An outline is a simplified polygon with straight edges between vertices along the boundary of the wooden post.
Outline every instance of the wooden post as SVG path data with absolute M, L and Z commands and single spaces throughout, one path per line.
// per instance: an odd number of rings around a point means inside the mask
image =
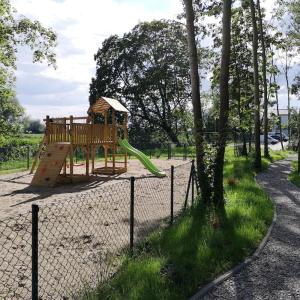
M 30 147 L 31 146 L 27 145 L 27 169 L 31 168 L 30 167 Z
M 70 172 L 71 182 L 73 179 L 73 153 L 74 149 L 73 144 L 73 116 L 70 116 Z
M 115 112 L 113 109 L 112 113 L 112 117 L 113 131 L 113 136 L 112 140 L 113 144 L 112 146 L 113 164 L 113 174 L 115 174 L 115 162 L 116 146 L 116 119 Z
M 63 129 L 63 141 L 65 142 L 67 141 L 66 134 L 66 118 L 64 118 L 63 123 L 64 128 Z M 64 161 L 63 170 L 63 175 L 66 176 L 67 162 L 66 158 Z
M 50 142 L 50 130 L 49 125 L 50 127 L 49 123 L 50 125 L 50 118 L 48 114 L 46 117 L 46 127 L 45 131 L 46 137 L 46 144 L 48 145 Z
M 90 150 L 90 146 L 88 143 L 86 146 L 86 176 L 89 176 L 89 164 Z
M 95 145 L 93 145 L 92 148 L 92 174 L 94 172 L 95 164 Z
M 128 124 L 128 115 L 129 114 L 125 113 L 124 124 L 123 123 L 124 134 L 124 138 L 127 139 L 128 139 L 127 122 Z M 125 151 L 125 168 L 127 171 L 127 151 Z
M 300 110 L 299 108 L 298 121 L 298 150 L 297 148 L 298 152 L 298 165 L 297 172 L 300 173 Z M 289 139 L 291 138 L 289 135 Z
M 108 139 L 108 118 L 107 113 L 109 112 L 105 111 L 104 116 L 104 139 L 107 143 Z
M 91 130 L 92 128 L 87 125 L 88 126 L 87 128 L 86 135 L 87 133 L 86 140 L 86 176 L 89 176 L 89 164 L 90 156 L 91 146 L 90 142 L 91 138 Z

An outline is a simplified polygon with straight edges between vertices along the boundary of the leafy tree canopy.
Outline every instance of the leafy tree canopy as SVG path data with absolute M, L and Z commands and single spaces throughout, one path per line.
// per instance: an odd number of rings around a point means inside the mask
M 162 20 L 142 23 L 134 27 L 132 31 L 123 35 L 122 37 L 112 36 L 105 40 L 95 56 L 97 68 L 96 77 L 92 79 L 90 87 L 90 102 L 93 103 L 98 97 L 103 96 L 115 97 L 125 104 L 130 111 L 131 122 L 143 124 L 142 120 L 147 122 L 148 126 L 154 126 L 157 130 L 161 130 L 175 143 L 179 142 L 177 136 L 180 131 L 187 131 L 187 124 L 185 115 L 189 113 L 190 81 L 186 35 L 182 24 L 175 21 Z
M 18 133 L 21 128 L 19 122 L 23 113 L 23 109 L 15 98 L 14 83 L 15 83 L 14 72 L 16 65 L 18 46 L 23 45 L 27 45 L 33 52 L 33 62 L 37 62 L 46 61 L 50 65 L 55 66 L 55 54 L 52 49 L 56 46 L 56 34 L 50 29 L 43 27 L 39 21 L 32 21 L 23 16 L 16 16 L 16 12 L 11 6 L 9 0 L 0 0 L 0 87 L 0 138 L 6 135 L 10 135 Z

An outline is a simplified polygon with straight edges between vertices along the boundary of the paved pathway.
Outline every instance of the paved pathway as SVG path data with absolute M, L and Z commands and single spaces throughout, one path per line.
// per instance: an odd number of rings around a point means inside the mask
M 277 212 L 277 220 L 271 234 L 268 242 L 258 258 L 238 273 L 228 279 L 212 290 L 204 298 L 205 300 L 212 299 L 240 299 L 242 300 L 255 299 L 285 300 L 294 299 L 300 300 L 300 189 L 293 185 L 286 179 L 290 171 L 291 158 L 273 163 L 266 172 L 260 174 L 257 179 L 276 204 Z

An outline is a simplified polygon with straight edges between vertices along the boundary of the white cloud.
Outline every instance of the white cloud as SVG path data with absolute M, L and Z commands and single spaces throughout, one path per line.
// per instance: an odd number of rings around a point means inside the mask
M 21 103 L 25 105 L 28 113 L 36 118 L 43 118 L 46 112 L 39 108 L 41 103 L 48 101 L 47 113 L 55 116 L 61 113 L 59 107 L 51 105 L 60 101 L 63 106 L 65 99 L 69 99 L 69 92 L 64 90 L 76 83 L 80 92 L 72 97 L 77 105 L 64 107 L 64 113 L 68 116 L 71 112 L 77 115 L 83 112 L 82 105 L 88 106 L 88 90 L 90 81 L 95 72 L 94 55 L 105 38 L 113 34 L 122 34 L 128 31 L 140 21 L 148 21 L 163 18 L 175 18 L 181 11 L 181 1 L 167 0 L 162 1 L 154 0 L 88 0 L 84 1 L 78 0 L 66 0 L 62 1 L 48 0 L 12 0 L 12 5 L 16 8 L 18 13 L 40 21 L 44 26 L 52 27 L 58 36 L 57 59 L 58 70 L 42 66 L 33 66 L 28 50 L 20 48 L 17 77 L 17 95 Z M 34 84 L 38 85 L 38 92 L 29 92 L 30 88 L 34 89 Z M 53 89 L 54 79 L 57 87 L 61 87 L 61 91 Z M 32 80 L 32 82 L 26 90 L 25 85 Z M 52 86 L 52 93 L 49 87 L 50 82 Z M 40 92 L 44 87 L 45 93 Z M 37 76 L 40 77 L 37 83 Z
M 168 18 L 175 18 L 182 10 L 181 0 L 56 0 L 12 0 L 11 2 L 18 12 L 32 19 L 38 19 L 44 26 L 52 27 L 58 36 L 57 59 L 58 70 L 54 70 L 44 65 L 32 64 L 32 58 L 29 50 L 24 47 L 20 48 L 17 77 L 17 95 L 21 104 L 25 106 L 27 113 L 36 118 L 42 119 L 47 114 L 54 116 L 60 116 L 73 114 L 77 116 L 81 114 L 85 115 L 88 104 L 88 93 L 90 81 L 95 72 L 95 63 L 93 58 L 104 39 L 113 34 L 122 34 L 128 31 L 140 21 L 149 21 L 153 19 Z M 266 8 L 269 16 L 275 0 L 265 0 L 261 5 Z M 284 86 L 280 92 L 280 104 L 283 107 L 287 105 Z M 284 84 L 284 78 L 280 75 L 278 82 Z M 292 73 L 298 72 L 291 69 Z M 293 104 L 297 102 L 293 99 Z M 291 82 L 293 77 L 291 74 Z

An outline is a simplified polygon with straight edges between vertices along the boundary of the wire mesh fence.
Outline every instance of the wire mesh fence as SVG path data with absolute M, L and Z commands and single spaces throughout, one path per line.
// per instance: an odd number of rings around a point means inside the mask
M 164 178 L 148 177 L 128 180 L 124 179 L 88 192 L 73 196 L 63 202 L 44 205 L 33 205 L 33 211 L 20 216 L 16 219 L 7 219 L 0 222 L 0 298 L 9 299 L 72 299 L 78 299 L 102 282 L 107 280 L 116 273 L 122 261 L 123 254 L 131 252 L 135 246 L 152 232 L 170 224 L 170 220 L 181 212 L 187 199 L 189 206 L 192 202 L 191 193 L 186 197 L 190 181 L 191 161 L 173 169 L 173 173 L 169 169 Z
M 25 214 L 19 215 L 14 219 L 0 220 L 0 299 L 30 299 L 31 295 L 31 211 Z

